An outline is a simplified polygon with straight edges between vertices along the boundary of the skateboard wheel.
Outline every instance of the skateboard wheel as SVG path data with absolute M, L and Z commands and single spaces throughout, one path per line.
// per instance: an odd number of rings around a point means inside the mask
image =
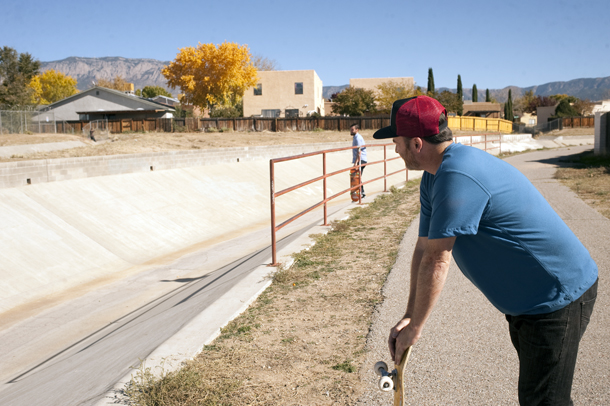
M 388 367 L 387 365 L 384 361 L 380 361 L 376 363 L 374 367 L 374 370 L 379 376 L 383 376 L 385 371 L 386 375 L 388 371 Z
M 389 391 L 393 390 L 394 386 L 394 382 L 390 376 L 382 376 L 379 381 L 379 387 L 381 391 Z

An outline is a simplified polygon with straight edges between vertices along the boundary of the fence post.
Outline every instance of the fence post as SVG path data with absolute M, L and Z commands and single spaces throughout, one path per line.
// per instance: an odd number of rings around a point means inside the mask
M 388 146 L 384 145 L 384 192 L 387 192 L 387 147 Z
M 270 160 L 270 191 L 271 213 L 271 235 L 272 263 L 268 266 L 277 266 L 276 255 L 276 232 L 275 209 L 275 202 L 274 179 L 274 164 L 273 160 Z
M 327 196 L 327 183 L 326 172 L 327 174 L 326 167 L 326 152 L 322 153 L 323 159 L 323 177 L 324 175 L 323 182 L 323 196 L 324 204 L 323 208 L 324 216 L 324 221 L 323 225 L 328 227 L 327 212 L 327 204 L 326 200 Z

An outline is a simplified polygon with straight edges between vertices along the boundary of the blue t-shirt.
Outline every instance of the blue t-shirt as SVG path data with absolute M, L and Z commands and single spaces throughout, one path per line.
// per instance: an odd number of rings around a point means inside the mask
M 521 172 L 509 164 L 481 150 L 458 144 L 450 144 L 445 151 L 442 162 L 435 175 L 424 172 L 420 188 L 421 209 L 419 235 L 431 239 L 457 237 L 453 249 L 453 257 L 463 274 L 477 286 L 496 308 L 505 314 L 514 315 L 547 313 L 561 309 L 581 296 L 597 279 L 598 269 L 588 251 L 538 191 Z
M 365 143 L 362 136 L 358 133 L 356 133 L 353 137 L 352 147 L 359 146 L 363 147 L 361 149 L 360 147 L 361 153 L 360 157 L 362 162 L 368 162 L 367 160 L 366 147 L 364 147 Z M 355 149 L 352 149 L 353 154 L 353 158 L 352 163 L 356 162 L 358 158 L 358 148 L 353 148 Z

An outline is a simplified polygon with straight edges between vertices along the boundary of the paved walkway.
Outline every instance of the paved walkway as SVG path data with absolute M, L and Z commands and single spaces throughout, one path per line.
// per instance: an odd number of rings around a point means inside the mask
M 516 390 L 518 370 L 517 358 L 509 338 L 507 324 L 502 316 L 464 276 L 452 262 L 446 286 L 421 338 L 412 354 L 407 377 L 409 387 L 407 405 L 514 405 L 518 404 Z M 610 270 L 610 221 L 584 203 L 571 191 L 552 178 L 556 168 L 561 165 L 561 157 L 581 152 L 592 147 L 577 147 L 540 151 L 515 156 L 507 159 L 530 179 L 590 251 L 600 270 L 600 282 L 597 303 L 591 322 L 581 344 L 573 389 L 574 405 L 610 405 L 610 307 L 609 288 L 606 283 Z M 371 368 L 377 360 L 390 361 L 386 343 L 389 330 L 402 315 L 406 307 L 411 254 L 417 237 L 417 221 L 410 226 L 401 244 L 399 256 L 384 288 L 385 301 L 375 314 L 368 345 L 367 364 L 371 367 L 362 371 L 362 379 L 366 381 L 369 388 L 357 405 L 390 405 L 392 393 L 382 393 L 377 388 L 377 377 Z
M 0 147 L 0 157 L 6 158 L 14 156 L 27 155 L 38 152 L 44 152 L 68 149 L 86 146 L 89 144 L 79 141 L 65 141 L 63 142 L 44 143 L 36 144 L 15 145 L 9 146 L 4 146 Z

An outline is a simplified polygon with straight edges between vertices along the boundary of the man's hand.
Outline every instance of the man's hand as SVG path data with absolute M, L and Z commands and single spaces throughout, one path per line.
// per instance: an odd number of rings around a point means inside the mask
M 391 356 L 397 366 L 399 364 L 407 348 L 415 344 L 418 340 L 420 336 L 420 332 L 415 331 L 410 324 L 412 320 L 409 318 L 403 318 L 391 329 L 388 341 L 389 348 Z

